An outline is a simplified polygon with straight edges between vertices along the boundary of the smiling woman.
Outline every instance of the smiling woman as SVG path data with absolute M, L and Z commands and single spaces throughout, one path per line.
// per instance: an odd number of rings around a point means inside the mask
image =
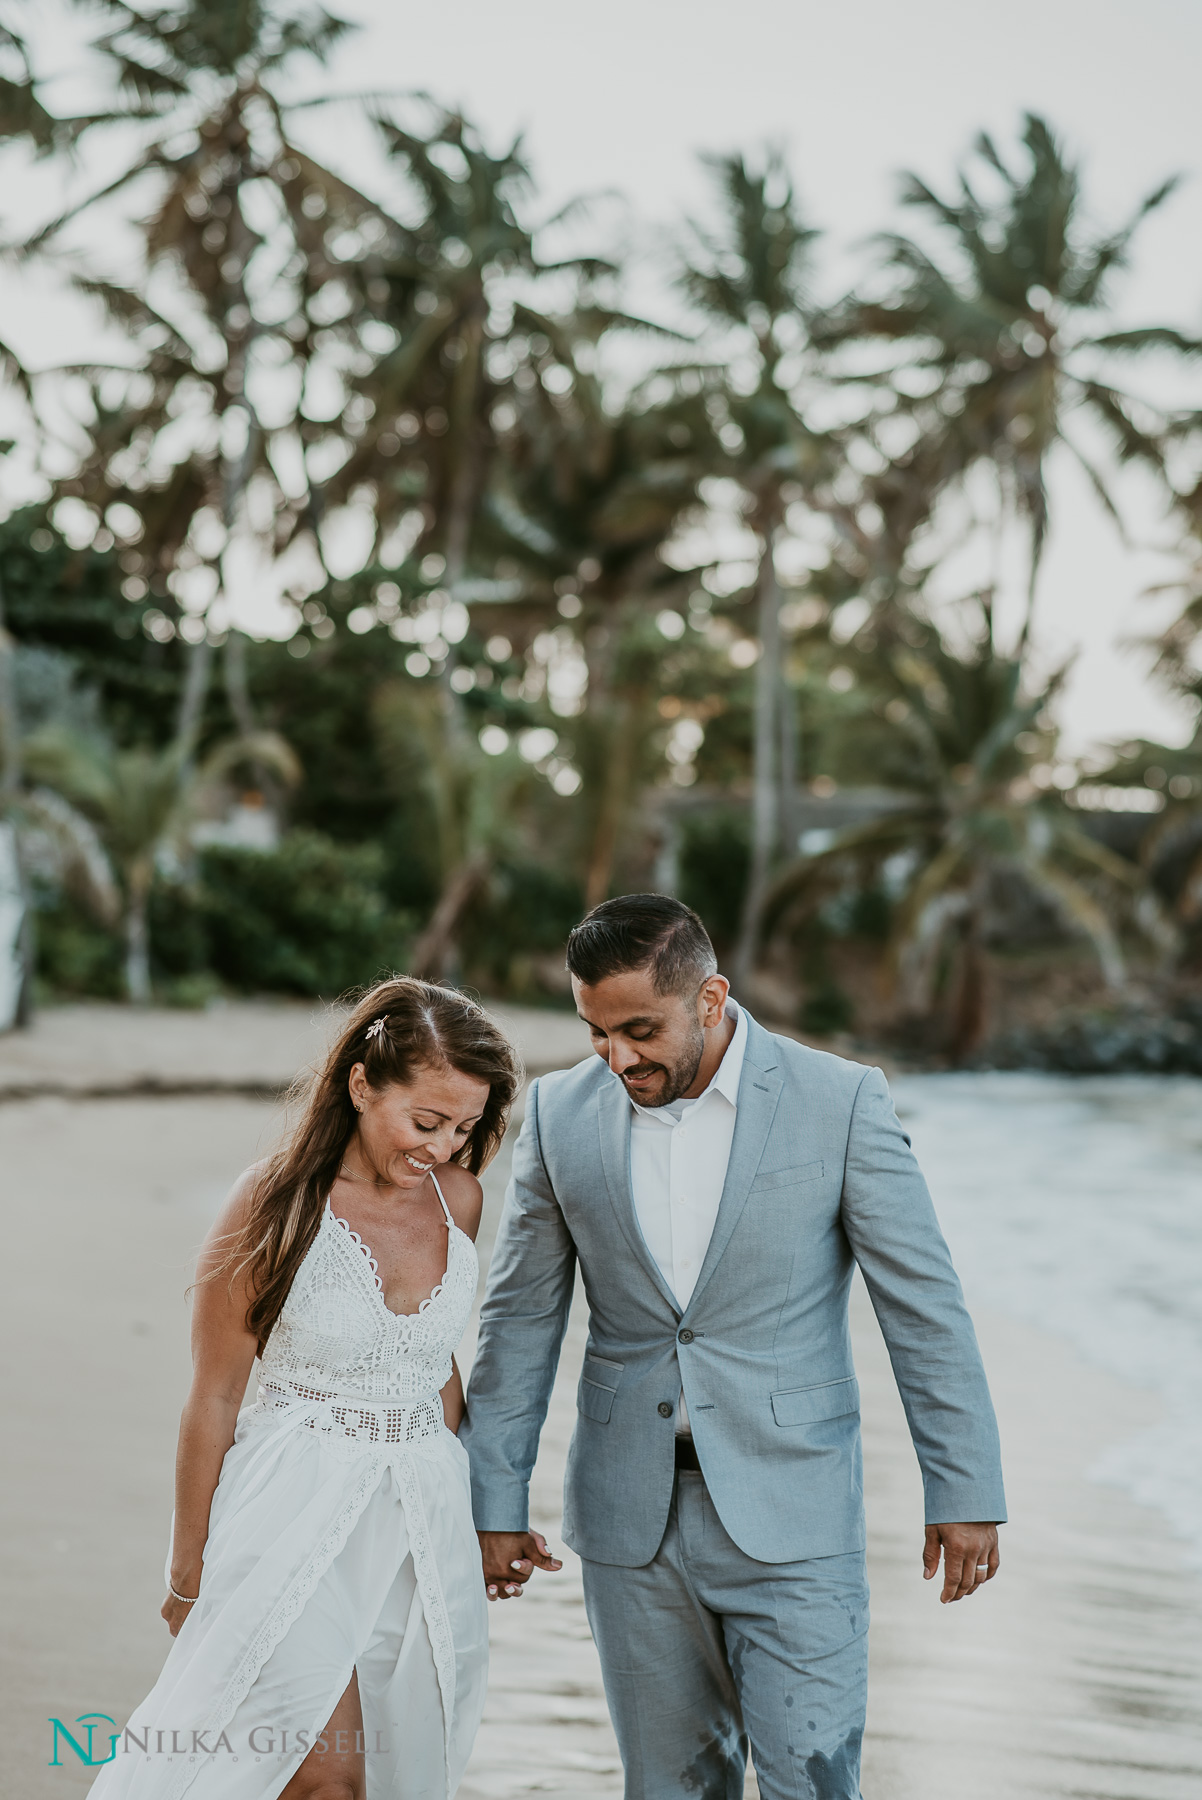
M 252 1292 L 246 1323 L 263 1345 L 321 1222 L 322 1209 L 344 1167 L 373 1170 L 372 1178 L 406 1182 L 405 1142 L 395 1137 L 398 1091 L 410 1096 L 406 1104 L 416 1107 L 432 1080 L 440 1089 L 438 1100 L 453 1106 L 464 1097 L 441 1091 L 454 1076 L 481 1084 L 482 1095 L 465 1132 L 446 1132 L 442 1109 L 418 1110 L 417 1118 L 439 1123 L 437 1161 L 456 1162 L 475 1174 L 489 1162 L 501 1140 L 518 1079 L 515 1053 L 482 1010 L 460 994 L 406 977 L 377 985 L 356 1006 L 325 1067 L 307 1092 L 305 1109 L 293 1137 L 255 1174 L 247 1207 L 220 1265 L 222 1272 L 239 1272 Z M 423 1078 L 419 1095 L 414 1091 L 419 1071 Z
M 404 977 L 378 985 L 360 1001 L 310 1090 L 298 1127 L 280 1152 L 239 1181 L 200 1257 L 193 1331 L 194 1376 L 181 1424 L 165 1619 L 176 1640 L 158 1683 L 127 1724 L 116 1755 L 91 1791 L 102 1800 L 220 1795 L 222 1800 L 314 1800 L 324 1792 L 364 1800 L 370 1754 L 373 1786 L 406 1800 L 448 1800 L 467 1762 L 483 1704 L 487 1659 L 484 1586 L 472 1520 L 466 1456 L 456 1437 L 464 1401 L 454 1354 L 475 1297 L 481 1171 L 499 1145 L 520 1075 L 514 1050 L 481 1009 L 461 994 Z M 184 1759 L 142 1753 L 179 1733 L 203 1753 Z M 238 1416 L 254 1357 L 260 1357 L 257 1403 Z M 270 1761 L 253 1754 L 270 1741 Z

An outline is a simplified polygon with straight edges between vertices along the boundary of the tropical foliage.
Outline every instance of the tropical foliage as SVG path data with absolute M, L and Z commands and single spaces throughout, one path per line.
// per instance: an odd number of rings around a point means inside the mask
M 1188 970 L 1202 939 L 1202 762 L 1198 746 L 1120 745 L 1085 777 L 1057 747 L 1058 674 L 1040 658 L 1035 605 L 1058 456 L 1075 458 L 1115 521 L 1119 471 L 1139 464 L 1181 526 L 1182 605 L 1158 652 L 1160 677 L 1185 704 L 1199 705 L 1197 414 L 1152 404 L 1135 379 L 1142 361 L 1185 370 L 1201 345 L 1170 324 L 1127 329 L 1110 310 L 1141 219 L 1171 199 L 1167 182 L 1122 227 L 1097 229 L 1077 168 L 1047 122 L 1030 116 L 1013 151 L 981 137 L 952 197 L 911 175 L 902 192 L 916 229 L 887 238 L 856 292 L 831 303 L 820 239 L 778 153 L 710 158 L 710 217 L 681 230 L 658 318 L 634 316 L 614 262 L 579 250 L 587 212 L 542 222 L 522 146 L 490 147 L 468 121 L 428 100 L 379 97 L 358 107 L 377 146 L 374 165 L 334 169 L 307 150 L 304 84 L 348 28 L 333 16 L 248 0 L 147 9 L 105 0 L 79 32 L 107 102 L 88 117 L 56 117 L 17 29 L 0 30 L 0 139 L 63 163 L 70 202 L 13 253 L 53 263 L 116 334 L 123 356 L 29 371 L 0 343 L 4 381 L 24 400 L 44 495 L 0 526 L 5 636 L 0 643 L 0 793 L 45 923 L 41 968 L 51 986 L 121 960 L 129 997 L 228 985 L 335 988 L 391 962 L 532 997 L 557 992 L 562 932 L 581 907 L 629 886 L 671 887 L 698 903 L 754 1003 L 825 1032 L 856 1022 L 832 958 L 838 932 L 852 929 L 880 968 L 887 1019 L 938 1021 L 933 1040 L 962 1057 L 986 1039 L 1005 958 L 1038 932 L 1114 994 Z M 935 600 L 943 556 L 967 531 L 983 544 L 988 576 L 956 605 Z M 97 192 L 67 154 L 100 133 L 121 147 L 118 172 Z M 1018 623 L 1001 632 L 1003 565 L 1020 537 L 1027 567 Z M 260 810 L 262 843 L 208 843 L 197 825 Z M 95 223 L 121 213 L 141 252 L 119 269 L 106 261 Z M 85 931 L 113 953 L 84 956 Z

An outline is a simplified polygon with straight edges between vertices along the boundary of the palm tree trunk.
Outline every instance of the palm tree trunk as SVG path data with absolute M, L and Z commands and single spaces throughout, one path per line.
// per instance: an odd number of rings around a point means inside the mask
M 433 913 L 415 947 L 411 960 L 413 972 L 425 979 L 444 980 L 454 957 L 459 921 L 486 881 L 493 859 L 492 852 L 470 844 L 471 797 L 460 789 L 473 781 L 473 748 L 463 700 L 451 687 L 451 676 L 459 658 L 454 646 L 449 647 L 439 680 L 443 742 L 432 746 L 431 755 L 444 760 L 444 768 L 434 770 L 435 783 L 444 788 L 442 839 L 444 844 L 441 892 Z M 476 413 L 484 319 L 482 315 L 470 321 L 461 334 L 468 346 L 456 377 L 453 407 L 457 456 L 446 510 L 443 537 L 446 586 L 453 598 L 467 568 L 471 529 L 481 497 L 485 471 Z
M 456 458 L 448 505 L 444 541 L 446 567 L 444 576 L 452 596 L 466 569 L 471 528 L 483 487 L 483 456 L 479 424 L 477 418 L 484 319 L 479 312 L 467 321 L 460 335 L 464 350 L 453 381 L 452 402 Z
M 767 532 L 758 577 L 758 622 L 761 653 L 756 668 L 754 731 L 753 800 L 751 863 L 733 969 L 735 988 L 743 990 L 753 970 L 772 857 L 777 847 L 780 814 L 777 760 L 777 722 L 780 649 L 779 593 L 773 560 L 773 533 Z
M 23 777 L 22 748 L 15 679 L 15 645 L 6 628 L 3 587 L 0 583 L 0 760 L 0 819 L 8 814 L 20 791 Z M 17 881 L 20 890 L 22 910 L 17 942 L 21 969 L 20 988 L 12 1024 L 21 1029 L 31 1022 L 35 949 L 33 929 L 33 913 L 19 830 L 14 825 L 12 839 Z
M 492 855 L 484 849 L 477 849 L 462 862 L 445 885 L 434 912 L 414 947 L 410 960 L 411 972 L 421 979 L 438 982 L 445 979 L 449 963 L 454 951 L 458 925 L 465 910 L 486 882 L 492 862 Z
M 608 897 L 622 824 L 633 796 L 633 766 L 636 705 L 627 694 L 611 702 L 599 811 L 591 844 L 586 876 L 585 905 L 589 912 Z
M 779 682 L 777 700 L 779 710 L 780 746 L 779 840 L 787 855 L 792 855 L 797 848 L 793 840 L 797 810 L 796 804 L 799 775 L 799 740 L 797 695 L 788 680 L 783 655 L 779 659 Z
M 974 907 L 966 919 L 961 951 L 959 976 L 954 1005 L 949 1048 L 952 1061 L 956 1064 L 963 1062 L 984 1040 L 988 1021 L 988 968 L 984 947 L 981 940 L 981 922 L 979 910 Z
M 134 1005 L 148 1005 L 152 998 L 149 957 L 148 904 L 150 878 L 140 870 L 130 876 L 125 922 L 126 955 L 125 966 L 127 997 Z
M 199 734 L 210 679 L 213 651 L 212 642 L 206 637 L 188 651 L 187 670 L 176 723 L 176 736 L 185 764 L 190 763 Z
M 225 688 L 232 715 L 239 735 L 246 737 L 254 733 L 255 721 L 249 693 L 246 669 L 246 639 L 243 633 L 231 626 L 225 645 L 224 666 Z

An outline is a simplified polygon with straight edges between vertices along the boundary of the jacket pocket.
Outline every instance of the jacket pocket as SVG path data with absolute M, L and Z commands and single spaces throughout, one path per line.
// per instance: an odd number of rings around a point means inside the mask
M 578 1398 L 578 1408 L 581 1414 L 597 1422 L 605 1423 L 609 1421 L 615 1394 L 614 1389 L 601 1386 L 583 1377 L 579 1385 Z
M 597 1422 L 605 1423 L 609 1420 L 616 1391 L 624 1371 L 624 1364 L 597 1356 L 590 1352 L 585 1355 L 584 1368 L 578 1390 L 578 1409 L 585 1416 Z
M 786 1427 L 815 1423 L 857 1413 L 859 1408 L 859 1390 L 856 1378 L 852 1377 L 825 1384 L 777 1392 L 770 1397 L 777 1426 Z
M 803 1184 L 821 1177 L 824 1172 L 824 1164 L 821 1160 L 807 1164 L 756 1173 L 752 1186 L 758 1190 Z

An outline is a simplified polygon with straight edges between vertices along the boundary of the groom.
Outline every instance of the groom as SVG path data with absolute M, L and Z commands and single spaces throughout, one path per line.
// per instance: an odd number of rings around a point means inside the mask
M 763 1800 L 857 1800 L 866 1693 L 868 1617 L 858 1400 L 846 1310 L 854 1265 L 862 1270 L 890 1355 L 925 1482 L 927 1578 L 944 1562 L 943 1601 L 965 1598 L 997 1572 L 997 1522 L 1005 1518 L 996 1424 L 973 1330 L 924 1182 L 879 1072 L 770 1034 L 732 1002 L 701 920 L 666 896 L 633 895 L 601 904 L 571 933 L 567 955 L 576 1000 L 598 1056 L 532 1083 L 484 1303 L 462 1434 L 470 1453 L 475 1513 L 490 1596 L 517 1593 L 534 1568 L 559 1567 L 528 1527 L 527 1492 L 580 1264 L 591 1319 L 565 1485 L 564 1537 L 582 1559 L 586 1603 L 625 1769 L 627 1800 L 741 1800 L 749 1742 Z

